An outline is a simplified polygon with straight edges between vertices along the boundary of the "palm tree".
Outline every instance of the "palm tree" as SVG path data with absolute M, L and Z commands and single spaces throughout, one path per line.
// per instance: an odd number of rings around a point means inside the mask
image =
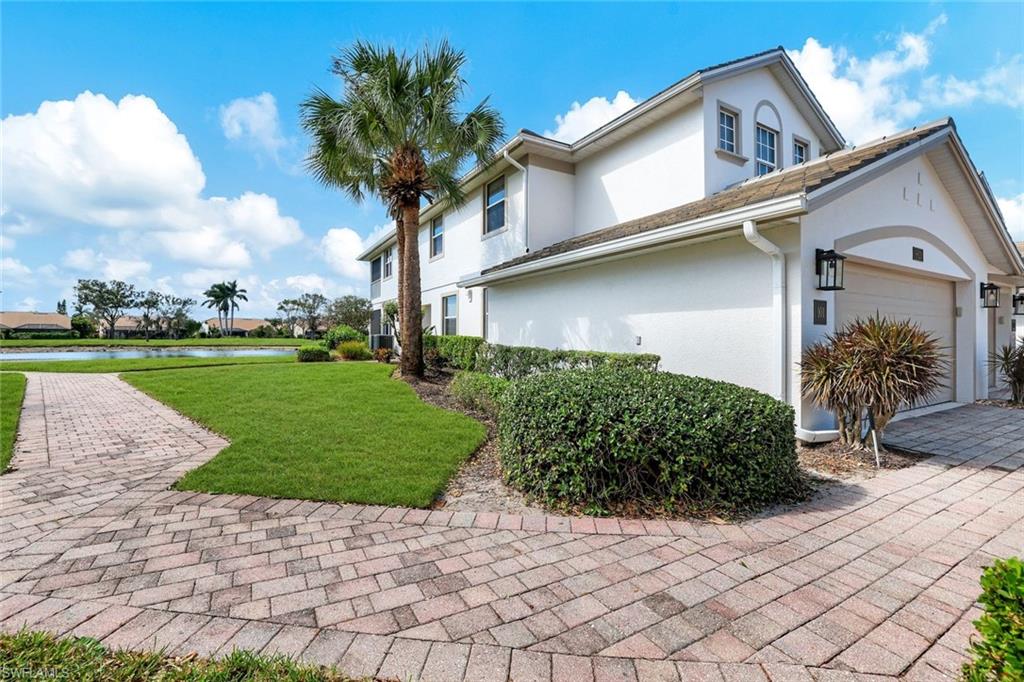
M 233 331 L 234 311 L 239 308 L 237 301 L 247 301 L 247 290 L 238 287 L 236 279 L 231 281 L 222 283 L 223 291 L 226 303 L 230 312 L 230 321 L 229 330 Z
M 432 52 L 428 47 L 411 56 L 391 48 L 381 48 L 359 41 L 333 60 L 332 70 L 344 83 L 344 97 L 339 101 L 319 88 L 301 104 L 302 125 L 313 140 L 306 167 L 323 185 L 337 187 L 359 202 L 369 193 L 381 200 L 396 223 L 399 269 L 399 295 L 403 376 L 423 375 L 420 268 L 417 237 L 421 199 L 439 200 L 456 207 L 466 199 L 456 174 L 471 159 L 482 165 L 490 162 L 503 135 L 501 115 L 484 100 L 463 117 L 457 110 L 466 83 L 459 73 L 466 61 L 464 54 L 443 41 Z
M 210 286 L 203 294 L 206 298 L 203 302 L 204 306 L 212 309 L 216 307 L 218 318 L 218 325 L 222 333 L 226 327 L 228 309 L 227 298 L 225 283 L 221 282 Z

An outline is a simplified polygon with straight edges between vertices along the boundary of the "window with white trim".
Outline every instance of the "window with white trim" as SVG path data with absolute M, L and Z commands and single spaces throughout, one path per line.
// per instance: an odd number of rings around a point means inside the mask
M 444 251 L 444 231 L 443 216 L 438 216 L 431 221 L 430 234 L 430 254 L 431 258 L 437 257 L 443 255 Z
M 442 297 L 442 335 L 457 335 L 457 295 L 453 294 Z
M 758 125 L 756 129 L 756 137 L 755 142 L 756 154 L 755 175 L 760 176 L 769 173 L 777 168 L 777 133 L 774 131 L 764 126 Z
M 798 139 L 794 139 L 793 146 L 793 163 L 797 164 L 805 162 L 807 159 L 808 144 Z
M 718 113 L 718 129 L 719 133 L 718 142 L 718 147 L 723 150 L 732 153 L 739 153 L 737 132 L 738 128 L 738 113 L 720 106 Z
M 393 273 L 393 259 L 392 261 L 393 254 L 392 249 L 389 249 L 383 253 L 383 276 L 385 280 L 391 277 Z
M 490 233 L 502 229 L 506 223 L 506 188 L 505 177 L 503 176 L 486 185 L 485 196 L 484 234 Z

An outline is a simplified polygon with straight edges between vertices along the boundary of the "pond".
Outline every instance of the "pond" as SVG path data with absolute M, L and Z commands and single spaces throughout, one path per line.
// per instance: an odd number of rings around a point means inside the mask
M 25 352 L 0 352 L 0 362 L 7 361 L 25 362 L 30 361 L 49 361 L 127 359 L 185 357 L 212 358 L 292 355 L 296 351 L 292 348 L 240 348 L 223 349 L 215 348 L 171 348 L 114 349 L 59 351 Z

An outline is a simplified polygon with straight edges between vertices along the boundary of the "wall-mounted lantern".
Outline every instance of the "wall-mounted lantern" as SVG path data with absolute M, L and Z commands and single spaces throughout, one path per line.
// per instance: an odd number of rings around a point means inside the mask
M 1012 299 L 1013 309 L 1013 315 L 1024 315 L 1024 289 L 1015 294 Z
M 845 256 L 838 254 L 833 250 L 816 249 L 816 261 L 815 270 L 818 280 L 816 289 L 826 291 L 838 291 L 844 289 L 843 278 Z
M 981 308 L 999 308 L 999 286 L 993 283 L 981 282 L 980 287 Z

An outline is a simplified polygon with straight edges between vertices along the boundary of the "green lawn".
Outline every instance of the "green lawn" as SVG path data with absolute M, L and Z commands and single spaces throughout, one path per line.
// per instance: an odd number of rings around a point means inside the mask
M 5 679 L 42 679 L 123 682 L 135 682 L 143 680 L 160 680 L 164 682 L 226 682 L 243 680 L 257 682 L 343 682 L 350 679 L 332 669 L 299 664 L 283 656 L 263 656 L 244 651 L 235 651 L 221 660 L 194 658 L 171 658 L 159 653 L 140 653 L 124 651 L 110 651 L 97 640 L 89 638 L 58 639 L 44 632 L 22 631 L 16 634 L 0 634 L 0 674 Z
M 485 440 L 486 429 L 473 419 L 423 403 L 406 383 L 391 379 L 392 366 L 374 363 L 344 363 L 336 362 L 131 373 L 122 379 L 230 439 L 231 445 L 206 464 L 186 474 L 175 487 L 189 490 L 332 501 L 420 507 L 427 507 L 443 489 L 459 464 Z
M 81 339 L 56 339 L 52 340 L 36 339 L 21 340 L 11 339 L 0 339 L 0 348 L 38 347 L 97 346 L 105 347 L 126 346 L 159 347 L 180 347 L 197 346 L 202 347 L 225 346 L 276 346 L 297 347 L 308 342 L 304 339 L 275 337 L 270 338 L 226 337 L 201 339 L 192 338 L 175 340 L 167 339 L 155 339 L 148 341 L 141 339 L 115 339 L 111 340 L 95 338 Z
M 26 384 L 25 375 L 4 373 L 0 377 L 0 472 L 6 471 L 11 458 Z
M 191 368 L 233 365 L 292 363 L 296 362 L 294 354 L 278 356 L 224 357 L 203 358 L 199 357 L 182 357 L 52 361 L 0 361 L 0 371 L 25 371 L 91 373 L 106 373 L 185 368 Z

